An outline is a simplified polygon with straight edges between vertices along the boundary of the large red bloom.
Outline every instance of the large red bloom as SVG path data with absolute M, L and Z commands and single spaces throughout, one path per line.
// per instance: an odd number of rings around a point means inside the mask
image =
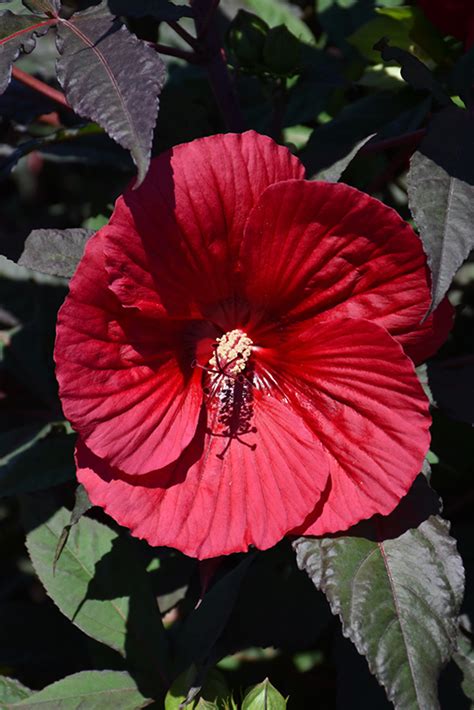
M 451 35 L 465 43 L 467 49 L 474 43 L 474 5 L 473 0 L 418 0 L 418 3 L 427 17 L 439 30 L 445 34 Z
M 446 304 L 421 325 L 430 301 L 429 279 L 420 240 L 395 212 L 349 186 L 305 181 L 302 164 L 286 150 L 265 137 L 251 133 L 214 136 L 180 146 L 154 160 L 144 185 L 119 199 L 109 224 L 90 240 L 60 313 L 55 356 L 64 411 L 79 434 L 77 453 L 78 476 L 93 501 L 136 535 L 155 545 L 173 546 L 199 559 L 244 550 L 250 545 L 268 549 L 291 530 L 316 535 L 341 530 L 376 513 L 388 514 L 407 491 L 420 470 L 428 445 L 429 409 L 412 364 L 434 352 L 448 332 L 452 315 Z

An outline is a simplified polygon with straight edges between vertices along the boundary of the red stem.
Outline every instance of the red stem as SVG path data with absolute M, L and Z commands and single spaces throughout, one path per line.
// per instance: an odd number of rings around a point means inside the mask
M 183 59 L 191 63 L 199 63 L 199 60 L 197 56 L 194 52 L 190 52 L 176 48 L 171 47 L 157 43 L 151 45 L 161 54 L 178 58 Z
M 72 110 L 63 93 L 51 87 L 47 84 L 16 67 L 13 67 L 12 71 L 12 75 L 14 79 L 38 92 L 67 109 Z
M 212 0 L 209 6 L 207 14 L 202 20 L 198 34 L 198 38 L 202 40 L 207 33 L 212 19 L 219 5 L 220 0 Z
M 168 21 L 168 25 L 190 46 L 195 50 L 198 48 L 199 44 L 196 38 L 195 38 L 175 21 Z

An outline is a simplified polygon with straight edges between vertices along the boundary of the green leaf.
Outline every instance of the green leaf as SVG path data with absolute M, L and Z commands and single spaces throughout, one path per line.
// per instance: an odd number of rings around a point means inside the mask
M 370 61 L 379 61 L 380 53 L 373 47 L 382 37 L 386 37 L 398 47 L 408 51 L 412 43 L 410 36 L 411 23 L 397 21 L 390 17 L 384 16 L 382 17 L 376 17 L 361 27 L 353 34 L 348 38 L 348 42 L 358 50 L 364 57 Z
M 29 53 L 35 48 L 37 37 L 45 34 L 49 29 L 51 25 L 51 20 L 42 16 L 24 15 L 15 15 L 10 10 L 0 13 L 0 95 L 4 92 L 10 83 L 12 63 L 18 58 L 20 52 Z
M 250 689 L 245 696 L 242 703 L 242 710 L 285 710 L 286 706 L 286 701 L 283 697 L 270 682 L 267 678 L 261 683 Z
M 347 155 L 337 161 L 331 166 L 317 173 L 312 179 L 315 180 L 319 180 L 329 182 L 338 182 L 346 169 L 355 157 L 361 148 L 376 134 L 372 133 L 356 143 L 354 147 L 349 151 Z
M 13 704 L 30 696 L 33 691 L 30 690 L 15 679 L 0 675 L 0 710 L 6 710 Z
M 279 25 L 285 25 L 288 30 L 299 39 L 309 44 L 314 44 L 315 40 L 314 35 L 306 24 L 296 15 L 292 6 L 282 0 L 245 0 L 245 5 L 253 11 L 271 27 L 275 27 Z
M 459 268 L 474 246 L 474 158 L 474 120 L 470 113 L 455 107 L 450 107 L 436 115 L 430 124 L 427 134 L 412 158 L 407 183 L 409 205 L 420 234 L 432 276 L 432 301 L 430 312 L 441 302 Z
M 397 709 L 423 708 L 438 709 L 437 681 L 440 670 L 455 650 L 458 615 L 463 593 L 463 566 L 454 541 L 449 534 L 449 524 L 438 516 L 432 515 L 415 525 L 417 518 L 425 518 L 422 509 L 427 504 L 428 488 L 425 479 L 418 479 L 410 494 L 405 498 L 392 515 L 385 518 L 378 516 L 354 528 L 351 533 L 323 539 L 301 538 L 294 543 L 299 567 L 306 570 L 316 586 L 325 592 L 334 614 L 340 615 L 344 634 L 351 639 L 360 653 L 366 656 L 370 668 L 385 689 L 389 699 Z
M 323 170 L 328 168 L 347 156 L 357 143 L 361 141 L 370 134 L 377 132 L 388 123 L 397 118 L 408 107 L 406 97 L 387 91 L 383 91 L 365 97 L 347 105 L 333 120 L 314 130 L 301 157 L 307 169 L 307 175 L 312 176 Z
M 65 230 L 47 229 L 33 230 L 26 239 L 23 252 L 18 262 L 22 266 L 43 273 L 68 278 L 72 276 L 82 256 L 86 243 L 93 233 L 91 230 L 78 228 Z
M 63 508 L 51 515 L 50 503 L 44 495 L 25 497 L 22 508 L 24 524 L 27 530 L 27 547 L 34 567 L 47 592 L 65 616 L 89 636 L 109 646 L 127 658 L 129 664 L 141 670 L 148 669 L 154 676 L 165 673 L 167 645 L 158 609 L 140 553 L 138 542 L 120 535 L 97 521 L 83 516 L 72 529 L 54 573 L 53 560 L 63 529 L 70 523 L 70 512 Z
M 115 671 L 83 671 L 60 680 L 27 698 L 10 706 L 14 708 L 26 708 L 46 710 L 137 710 L 150 704 L 150 699 L 143 696 L 135 682 L 128 673 Z
M 158 97 L 165 81 L 165 68 L 162 60 L 154 49 L 135 37 L 107 10 L 105 2 L 98 6 L 74 14 L 70 20 L 62 20 L 58 23 L 57 42 L 60 57 L 57 64 L 58 79 L 70 104 L 78 114 L 90 118 L 101 126 L 113 139 L 130 152 L 138 170 L 138 185 L 142 182 L 147 172 L 151 154 L 151 148 L 158 107 Z M 133 66 L 133 81 L 131 81 L 131 68 Z
M 8 438 L 13 440 L 18 437 L 16 446 L 0 459 L 0 496 L 9 496 L 41 490 L 73 479 L 75 474 L 73 455 L 76 435 L 70 434 L 65 434 L 58 425 L 49 424 L 45 426 L 27 427 L 0 435 L 0 448 L 8 447 Z

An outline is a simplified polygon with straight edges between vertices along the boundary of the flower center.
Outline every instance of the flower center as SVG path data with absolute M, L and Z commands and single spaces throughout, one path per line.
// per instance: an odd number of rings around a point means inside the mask
M 252 352 L 253 342 L 246 333 L 239 329 L 235 329 L 224 333 L 217 341 L 213 355 L 209 361 L 209 366 L 220 374 L 231 377 L 235 377 L 244 371 Z

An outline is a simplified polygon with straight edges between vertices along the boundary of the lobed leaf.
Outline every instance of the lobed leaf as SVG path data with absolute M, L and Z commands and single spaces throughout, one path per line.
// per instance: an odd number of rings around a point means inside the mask
M 159 103 L 158 97 L 164 83 L 165 75 L 164 64 L 155 50 L 134 36 L 110 13 L 103 2 L 99 6 L 74 14 L 70 20 L 59 20 L 57 35 L 57 44 L 60 55 L 57 65 L 58 79 L 72 108 L 80 115 L 85 116 L 96 122 L 119 144 L 130 151 L 138 170 L 138 185 L 143 181 L 149 165 L 153 135 Z
M 427 484 L 420 480 L 394 513 L 386 519 L 377 516 L 369 522 L 355 528 L 354 533 L 321 539 L 301 538 L 294 543 L 298 565 L 308 573 L 316 586 L 324 591 L 334 613 L 340 615 L 344 634 L 351 639 L 360 653 L 366 656 L 370 668 L 384 688 L 390 701 L 400 710 L 427 708 L 438 709 L 437 681 L 440 670 L 452 655 L 456 645 L 457 619 L 463 592 L 463 567 L 454 539 L 449 536 L 449 524 L 436 515 L 432 515 L 414 527 L 408 524 L 413 513 L 418 515 L 425 501 Z
M 27 53 L 31 52 L 36 47 L 36 37 L 46 34 L 50 27 L 53 21 L 45 17 L 36 15 L 16 15 L 9 10 L 0 14 L 0 95 L 6 90 L 10 82 L 11 76 L 12 64 L 18 57 L 21 51 Z
M 473 138 L 474 120 L 469 112 L 452 106 L 438 113 L 431 122 L 426 136 L 412 157 L 407 183 L 409 205 L 421 236 L 432 278 L 432 303 L 429 313 L 438 306 L 450 286 L 455 274 L 474 246 L 474 231 L 472 227 L 474 220 L 474 143 Z
M 64 277 L 72 276 L 82 256 L 87 240 L 94 234 L 92 230 L 76 228 L 63 230 L 51 229 L 43 229 L 33 230 L 26 239 L 23 252 L 18 262 L 22 266 L 47 274 Z
M 127 672 L 107 671 L 83 671 L 67 677 L 48 686 L 40 691 L 21 701 L 8 706 L 12 708 L 26 708 L 48 710 L 136 710 L 150 704 L 150 699 L 146 698 L 139 690 L 136 683 Z
M 155 675 L 163 671 L 166 660 L 166 641 L 157 605 L 134 541 L 119 535 L 101 523 L 83 516 L 71 530 L 54 572 L 53 559 L 63 530 L 70 522 L 70 512 L 63 508 L 51 515 L 50 503 L 41 496 L 28 496 L 23 503 L 23 519 L 27 532 L 27 547 L 34 567 L 47 592 L 65 616 L 86 634 L 114 649 L 127 658 L 132 666 L 149 670 Z

